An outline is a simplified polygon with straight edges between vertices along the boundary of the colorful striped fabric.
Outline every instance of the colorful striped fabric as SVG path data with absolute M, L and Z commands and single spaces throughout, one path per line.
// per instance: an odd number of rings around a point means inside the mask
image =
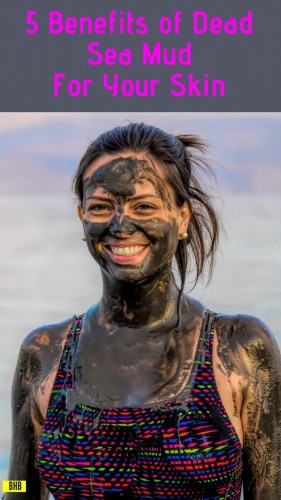
M 238 437 L 223 406 L 215 382 L 212 365 L 212 352 L 215 317 L 214 313 L 206 311 L 192 372 L 186 387 L 177 397 L 165 403 L 141 408 L 126 407 L 120 408 L 101 408 L 76 405 L 72 411 L 67 410 L 67 389 L 72 387 L 72 370 L 73 358 L 81 330 L 82 316 L 76 318 L 67 339 L 51 396 L 45 423 L 38 449 L 38 467 L 41 478 L 56 500 L 71 499 L 146 499 L 239 500 L 241 492 L 242 450 Z

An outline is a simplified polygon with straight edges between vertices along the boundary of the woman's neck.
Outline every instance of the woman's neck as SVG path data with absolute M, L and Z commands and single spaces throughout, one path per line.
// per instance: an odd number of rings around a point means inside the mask
M 115 280 L 107 274 L 103 273 L 103 295 L 100 304 L 101 321 L 105 324 L 118 324 L 116 325 L 136 328 L 146 326 L 157 327 L 163 325 L 176 326 L 177 322 L 177 305 L 179 294 L 179 290 L 176 284 L 172 273 L 171 266 L 168 268 L 163 269 L 154 277 L 141 283 L 119 281 Z

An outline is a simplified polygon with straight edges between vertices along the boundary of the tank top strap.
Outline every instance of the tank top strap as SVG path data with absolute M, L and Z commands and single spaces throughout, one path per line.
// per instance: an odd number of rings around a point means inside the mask
M 64 373 L 68 377 L 72 376 L 73 366 L 73 360 L 74 360 L 79 338 L 81 331 L 82 322 L 83 318 L 83 314 L 75 317 L 68 334 L 66 340 L 62 354 L 59 366 L 58 371 Z
M 201 383 L 200 381 L 202 377 L 202 369 L 207 365 L 212 365 L 213 334 L 212 335 L 215 313 L 206 308 L 203 318 L 196 349 L 196 351 L 190 375 L 185 388 L 180 394 L 180 398 L 179 401 L 176 397 L 176 406 L 180 403 L 189 401 L 192 393 L 196 392 L 196 386 Z M 170 406 L 169 403 L 165 406 Z
M 204 365 L 206 363 L 212 362 L 213 349 L 215 325 L 215 319 L 217 314 L 211 310 L 207 309 L 204 316 L 201 332 L 201 348 L 200 365 Z
M 67 388 L 71 388 L 73 385 L 73 362 L 78 343 L 78 341 L 81 330 L 83 315 L 75 316 L 67 336 L 60 360 L 49 403 L 48 411 L 53 408 L 59 404 L 65 404 L 65 393 Z

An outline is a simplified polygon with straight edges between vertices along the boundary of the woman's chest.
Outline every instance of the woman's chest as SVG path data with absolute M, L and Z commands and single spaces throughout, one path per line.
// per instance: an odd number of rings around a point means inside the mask
M 196 354 L 196 347 L 195 343 L 196 333 L 192 335 L 175 335 L 171 333 L 167 335 L 150 335 L 145 332 L 128 332 L 124 331 L 102 339 L 97 336 L 91 340 L 81 337 L 73 361 L 73 368 L 72 372 L 73 382 L 72 397 L 76 403 L 88 401 L 95 401 L 97 405 L 108 406 L 132 406 L 153 402 L 162 401 L 179 393 L 187 383 L 191 372 L 194 358 Z
M 66 483 L 69 476 L 72 481 L 84 477 L 82 487 L 93 485 L 106 491 L 113 491 L 116 486 L 122 492 L 123 488 L 132 487 L 136 493 L 144 493 L 144 489 L 149 487 L 151 493 L 163 491 L 164 486 L 169 488 L 173 485 L 187 498 L 200 498 L 199 493 L 204 491 L 207 476 L 216 478 L 212 485 L 215 491 L 217 487 L 227 490 L 231 478 L 236 474 L 238 486 L 242 464 L 240 447 L 238 441 L 211 404 L 194 397 L 184 409 L 166 406 L 156 410 L 149 408 L 115 408 L 101 410 L 78 405 L 65 417 L 56 412 L 55 417 L 47 421 L 39 450 L 39 467 L 44 481 L 44 464 L 48 455 L 51 465 L 59 461 L 59 468 Z M 196 478 L 197 485 L 193 497 L 190 488 Z M 46 481 L 53 477 L 48 467 Z M 149 472 L 149 484 L 145 479 Z M 169 475 L 169 483 L 164 481 Z M 223 476 L 219 474 L 223 467 Z

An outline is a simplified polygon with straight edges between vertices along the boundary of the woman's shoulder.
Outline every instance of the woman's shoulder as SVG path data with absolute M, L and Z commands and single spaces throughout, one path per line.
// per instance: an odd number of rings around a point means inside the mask
M 240 364 L 244 362 L 250 371 L 258 369 L 265 369 L 274 368 L 280 361 L 280 354 L 277 342 L 269 327 L 259 318 L 251 315 L 243 314 L 238 314 L 234 315 L 217 313 L 215 316 L 215 331 L 217 336 L 218 346 L 217 350 L 219 357 L 226 359 L 231 360 L 233 364 Z
M 214 319 L 215 330 L 219 340 L 228 342 L 230 346 L 236 344 L 240 344 L 246 349 L 252 345 L 258 343 L 270 346 L 273 345 L 277 345 L 275 338 L 270 329 L 261 319 L 252 315 L 244 314 L 231 314 L 216 312 L 206 306 L 195 298 L 185 294 L 185 297 L 189 310 L 191 316 L 203 318 L 206 314 L 211 315 Z
M 38 349 L 41 347 L 51 345 L 54 347 L 57 343 L 60 343 L 64 341 L 71 327 L 77 316 L 73 316 L 60 322 L 40 326 L 34 329 L 24 337 L 22 344 L 22 349 Z
M 219 347 L 225 346 L 229 352 L 233 349 L 237 350 L 238 345 L 246 351 L 256 346 L 256 348 L 263 346 L 269 349 L 278 349 L 277 343 L 275 338 L 269 327 L 259 318 L 248 314 L 231 314 L 216 312 L 206 306 L 198 300 L 189 295 L 185 295 L 186 302 L 188 305 L 189 313 L 191 318 L 203 318 L 210 314 L 214 320 L 214 325 L 217 338 L 219 343 Z
M 270 343 L 275 340 L 270 328 L 259 318 L 248 314 L 231 314 L 215 313 L 215 320 L 216 330 L 218 335 L 225 336 L 230 339 L 239 341 L 245 348 L 254 342 L 259 341 L 265 343 Z
M 28 377 L 33 384 L 33 382 L 40 383 L 47 375 L 51 371 L 57 366 L 64 346 L 67 335 L 76 317 L 72 317 L 58 323 L 44 325 L 36 328 L 26 335 L 21 345 L 19 353 L 16 371 L 24 372 L 28 372 Z
M 40 387 L 42 394 L 48 384 L 48 380 L 51 374 L 56 372 L 63 349 L 67 335 L 76 317 L 72 317 L 58 323 L 44 325 L 34 329 L 24 338 L 19 352 L 17 364 L 14 376 L 13 389 L 13 393 L 17 394 L 19 390 L 29 394 L 38 407 L 37 400 L 37 394 Z

